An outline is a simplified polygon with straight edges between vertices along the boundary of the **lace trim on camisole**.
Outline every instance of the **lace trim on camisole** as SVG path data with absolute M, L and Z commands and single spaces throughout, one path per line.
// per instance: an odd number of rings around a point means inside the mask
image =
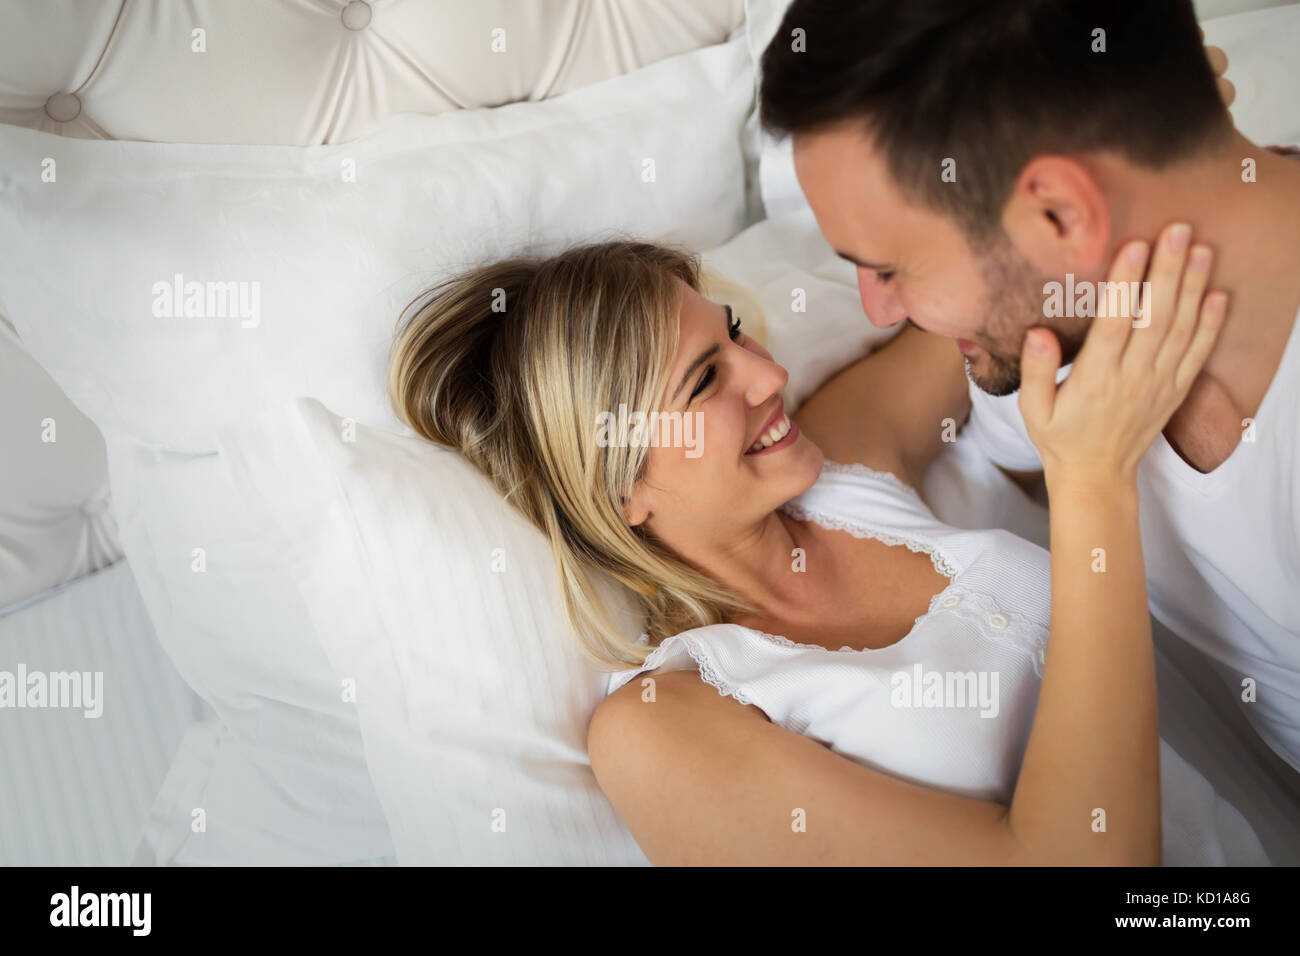
M 782 510 L 797 520 L 814 522 L 828 529 L 844 531 L 857 538 L 870 538 L 891 546 L 901 545 L 916 553 L 928 554 L 936 570 L 950 581 L 949 586 L 932 596 L 927 612 L 915 619 L 913 629 L 929 616 L 942 612 L 952 613 L 974 625 L 985 635 L 1007 640 L 1019 646 L 1030 655 L 1036 675 L 1042 677 L 1048 629 L 1032 621 L 1003 611 L 992 596 L 954 583 L 959 570 L 938 546 L 914 537 L 889 532 L 855 519 L 847 519 L 790 502 Z M 875 470 L 859 463 L 840 463 L 827 460 L 823 469 L 829 472 L 852 474 L 888 484 L 924 506 L 919 493 L 892 473 Z M 854 648 L 846 645 L 836 650 L 820 645 L 803 644 L 777 634 L 746 628 L 764 639 L 783 647 L 820 650 L 832 653 L 869 653 L 886 648 Z M 911 637 L 911 631 L 899 641 L 885 647 L 894 647 Z
M 724 678 L 700 642 L 693 639 L 685 634 L 679 634 L 666 639 L 654 648 L 647 656 L 637 673 L 625 683 L 630 683 L 647 672 L 655 669 L 663 664 L 670 641 L 676 640 L 681 643 L 697 666 L 700 678 L 706 683 L 716 688 L 720 696 L 730 696 L 742 704 L 760 706 L 742 689 Z
M 830 473 L 844 473 L 865 476 L 891 485 L 929 509 L 916 489 L 905 482 L 892 472 L 876 470 L 857 462 L 841 463 L 826 459 L 823 465 L 823 470 Z
M 903 545 L 913 552 L 927 554 L 938 572 L 951 581 L 959 571 L 954 563 L 935 545 L 911 536 L 891 533 L 854 519 L 847 519 L 798 504 L 792 500 L 782 507 L 783 511 L 797 520 L 814 522 L 827 529 L 844 531 L 857 538 L 870 538 L 892 546 Z M 858 463 L 840 463 L 827 460 L 822 467 L 824 471 L 832 473 L 847 473 L 869 478 L 889 485 L 928 509 L 916 490 L 891 473 L 872 469 Z

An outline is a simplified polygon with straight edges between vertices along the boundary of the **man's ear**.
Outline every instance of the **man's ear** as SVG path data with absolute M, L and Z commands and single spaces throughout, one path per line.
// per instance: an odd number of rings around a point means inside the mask
M 1044 275 L 1061 275 L 1068 273 L 1088 275 L 1106 267 L 1105 257 L 1111 234 L 1110 212 L 1103 190 L 1091 173 L 1080 163 L 1067 157 L 1044 155 L 1035 157 L 1022 169 L 1003 210 L 1003 227 L 1017 250 Z

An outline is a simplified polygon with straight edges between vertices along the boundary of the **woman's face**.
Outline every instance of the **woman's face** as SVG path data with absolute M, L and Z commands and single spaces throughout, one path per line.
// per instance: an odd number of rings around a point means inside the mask
M 787 419 L 780 393 L 789 375 L 743 328 L 744 316 L 731 314 L 727 306 L 708 300 L 679 280 L 682 297 L 679 342 L 664 395 L 660 398 L 658 427 L 646 431 L 652 437 L 645 477 L 635 485 L 625 510 L 630 524 L 644 524 L 659 540 L 680 553 L 735 543 L 778 507 L 809 488 L 816 481 L 823 463 L 823 453 Z M 742 323 L 738 333 L 733 326 L 736 318 Z

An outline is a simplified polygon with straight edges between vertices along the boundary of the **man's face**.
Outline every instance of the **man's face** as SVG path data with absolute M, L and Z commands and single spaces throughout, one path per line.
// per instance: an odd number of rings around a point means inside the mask
M 1064 363 L 1071 361 L 1081 345 L 1087 323 L 1064 319 L 1044 320 L 1044 281 L 999 228 L 986 246 L 974 250 L 957 223 L 941 213 L 909 201 L 893 181 L 869 137 L 856 128 L 842 125 L 824 131 L 796 134 L 792 145 L 796 174 L 824 237 L 840 255 L 855 264 L 863 308 L 872 324 L 884 328 L 908 321 L 924 330 L 955 339 L 966 359 L 971 379 L 984 391 L 1001 396 L 1018 390 L 1020 382 L 1019 358 L 1025 333 L 1033 325 L 1052 326 L 1061 340 Z

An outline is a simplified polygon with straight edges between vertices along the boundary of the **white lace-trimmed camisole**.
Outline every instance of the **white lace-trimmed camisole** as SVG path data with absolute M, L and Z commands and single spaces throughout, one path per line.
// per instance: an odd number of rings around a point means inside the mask
M 859 764 L 918 784 L 1009 805 L 1032 726 L 1045 659 L 1050 617 L 1050 565 L 1047 551 L 1005 530 L 960 531 L 939 521 L 915 491 L 891 474 L 827 461 L 816 484 L 782 508 L 790 517 L 927 554 L 948 582 L 901 640 L 882 648 L 832 650 L 734 624 L 702 626 L 665 639 L 640 667 L 610 675 L 609 694 L 645 671 L 693 669 L 721 694 L 760 708 L 775 724 L 816 740 Z M 1249 823 L 1162 739 L 1161 744 L 1162 811 L 1165 865 L 1268 865 L 1268 859 Z

